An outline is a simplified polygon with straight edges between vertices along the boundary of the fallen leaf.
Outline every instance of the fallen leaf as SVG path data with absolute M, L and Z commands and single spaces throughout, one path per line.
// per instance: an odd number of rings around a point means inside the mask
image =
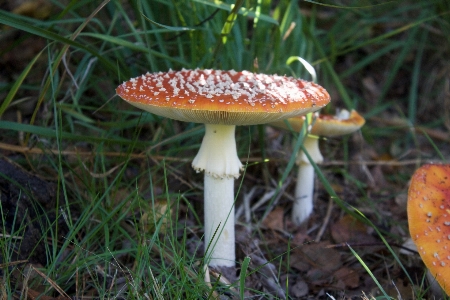
M 342 262 L 340 253 L 335 249 L 325 247 L 330 243 L 325 241 L 324 242 L 307 244 L 294 249 L 291 258 L 291 267 L 295 268 L 301 271 L 311 271 L 311 275 L 315 277 L 317 273 L 313 273 L 311 270 L 315 269 L 320 270 L 320 275 L 319 277 L 332 272 L 338 269 L 342 266 Z
M 350 215 L 344 215 L 341 219 L 331 226 L 331 233 L 333 238 L 336 243 L 375 243 L 376 239 L 370 234 L 373 229 L 360 221 L 354 218 Z
M 334 275 L 337 280 L 341 280 L 345 285 L 346 288 L 350 288 L 353 289 L 358 287 L 360 283 L 360 280 L 358 272 L 350 268 L 346 267 L 343 267 L 334 272 Z
M 263 219 L 262 225 L 269 229 L 276 230 L 283 230 L 284 228 L 283 219 L 284 221 L 284 211 L 283 207 L 278 206 L 268 214 L 264 220 Z
M 297 246 L 301 246 L 308 242 L 312 240 L 312 238 L 302 231 L 297 231 L 293 236 L 292 240 L 291 241 L 293 245 Z

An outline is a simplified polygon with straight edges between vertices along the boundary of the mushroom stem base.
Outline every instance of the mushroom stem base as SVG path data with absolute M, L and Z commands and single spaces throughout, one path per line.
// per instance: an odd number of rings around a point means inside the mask
M 234 178 L 225 178 L 221 179 L 215 178 L 209 175 L 205 174 L 204 178 L 205 216 L 205 250 L 206 258 L 210 259 L 209 266 L 216 266 L 235 267 L 235 230 L 234 226 L 235 222 L 234 195 Z
M 307 163 L 300 163 L 298 170 L 297 182 L 295 192 L 295 201 L 292 210 L 292 219 L 295 224 L 299 225 L 306 221 L 312 212 L 313 208 L 314 177 L 314 168 L 311 164 Z

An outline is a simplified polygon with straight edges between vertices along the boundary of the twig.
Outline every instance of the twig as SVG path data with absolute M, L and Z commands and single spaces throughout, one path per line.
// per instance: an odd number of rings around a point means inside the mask
M 129 157 L 132 159 L 140 159 L 148 157 L 155 160 L 161 160 L 183 162 L 191 162 L 194 158 L 183 158 L 158 155 L 149 155 L 145 152 L 137 153 L 113 152 L 97 152 L 89 151 L 67 150 L 49 149 L 31 148 L 24 146 L 13 145 L 5 143 L 0 143 L 0 149 L 15 152 L 29 154 L 57 154 L 70 156 L 91 157 L 95 155 L 100 155 L 112 157 Z M 398 166 L 413 165 L 431 163 L 446 163 L 443 161 L 437 160 L 411 159 L 409 160 L 399 161 L 395 160 L 385 161 L 376 161 L 372 160 L 362 161 L 334 161 L 324 162 L 318 165 L 327 166 L 366 165 L 371 166 Z M 264 163 L 287 163 L 289 159 L 275 158 L 266 158 Z M 262 157 L 246 157 L 241 159 L 243 160 L 251 162 L 262 162 Z
M 352 248 L 359 247 L 363 247 L 380 246 L 384 246 L 386 245 L 382 242 L 359 243 L 354 243 L 342 242 L 344 243 L 335 244 L 331 244 L 324 247 L 327 248 L 336 248 L 347 247 L 351 246 Z M 417 251 L 390 241 L 389 246 L 390 244 L 390 246 L 399 248 L 403 250 L 408 251 L 414 254 L 418 254 L 418 252 Z
M 324 221 L 315 239 L 318 243 L 319 242 L 325 230 L 328 225 L 331 215 L 333 208 L 333 204 L 334 202 L 332 198 L 330 197 L 327 209 L 326 215 L 324 219 Z
M 389 126 L 394 126 L 398 129 L 401 129 L 409 131 L 413 131 L 416 133 L 428 135 L 432 138 L 438 139 L 444 141 L 450 141 L 450 135 L 446 132 L 439 130 L 428 128 L 421 126 L 416 126 L 412 125 L 409 121 L 405 119 L 395 118 L 391 119 L 376 117 L 371 117 L 370 120 Z
M 51 279 L 45 274 L 38 269 L 31 265 L 31 268 L 41 276 L 46 281 L 62 296 L 67 299 L 71 299 L 65 291 Z

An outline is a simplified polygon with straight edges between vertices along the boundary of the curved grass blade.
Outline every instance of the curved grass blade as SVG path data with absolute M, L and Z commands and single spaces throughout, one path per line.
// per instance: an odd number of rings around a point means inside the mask
M 242 264 L 240 274 L 240 278 L 239 280 L 240 284 L 240 288 L 239 292 L 240 296 L 240 299 L 244 300 L 245 285 L 245 281 L 247 273 L 247 271 L 251 258 L 248 256 L 246 256 L 243 261 Z
M 6 25 L 13 27 L 38 36 L 70 46 L 83 50 L 95 56 L 110 70 L 115 72 L 116 68 L 114 64 L 112 64 L 107 60 L 99 53 L 82 44 L 71 39 L 69 39 L 48 30 L 37 27 L 30 23 L 24 21 L 17 17 L 13 14 L 2 10 L 0 10 L 0 23 Z
M 52 129 L 34 125 L 24 124 L 8 121 L 0 121 L 0 129 L 19 131 L 25 132 L 31 134 L 53 138 L 57 138 L 57 133 L 55 129 Z M 110 142 L 119 143 L 125 145 L 130 145 L 134 142 L 127 139 L 121 138 L 106 138 L 90 135 L 80 135 L 72 133 L 59 131 L 60 137 L 66 139 L 71 140 L 97 142 Z
M 365 220 L 365 223 L 369 224 L 376 232 L 390 252 L 393 256 L 396 261 L 402 269 L 412 286 L 414 285 L 414 282 L 396 254 L 395 252 L 389 244 L 382 234 L 374 224 L 360 211 L 355 208 L 354 207 L 355 212 L 363 219 Z M 348 244 L 347 246 L 352 250 Z
M 151 54 L 157 57 L 167 60 L 172 61 L 179 64 L 185 64 L 185 62 L 172 56 L 153 50 L 145 46 L 141 46 L 114 36 L 104 34 L 92 33 L 84 33 L 80 36 L 87 36 L 95 38 L 120 46 L 125 47 L 131 50 Z
M 222 43 L 226 45 L 227 39 L 227 37 L 231 31 L 232 28 L 237 17 L 239 10 L 243 3 L 243 0 L 237 0 L 233 8 L 227 18 L 221 32 L 222 39 Z
M 33 66 L 45 49 L 41 51 L 40 51 L 26 67 L 14 83 L 0 107 L 0 119 L 12 101 L 17 92 L 25 79 Z
M 392 299 L 385 291 L 375 276 L 359 255 L 353 249 L 348 243 L 347 246 L 355 257 L 360 263 L 374 281 L 386 299 Z
M 273 18 L 267 15 L 263 14 L 256 14 L 255 11 L 249 10 L 245 8 L 241 8 L 236 12 L 239 14 L 248 16 L 252 18 L 257 18 L 260 20 L 268 22 L 273 24 L 278 25 L 278 22 Z M 229 11 L 233 9 L 232 5 L 224 3 L 221 1 L 214 1 L 214 2 L 206 0 L 194 0 L 194 1 L 205 5 L 224 10 Z
M 386 5 L 390 3 L 400 2 L 398 0 L 388 1 L 382 3 L 366 5 L 362 6 L 348 6 L 334 5 L 322 3 L 316 1 L 310 0 L 305 0 L 303 1 L 308 2 L 310 3 L 324 6 L 333 8 L 346 9 L 355 9 L 372 8 L 378 6 Z
M 146 20 L 155 25 L 162 28 L 167 29 L 171 31 L 190 31 L 195 30 L 194 28 L 184 27 L 178 27 L 165 25 L 154 21 L 144 15 L 145 14 L 141 12 L 141 14 Z

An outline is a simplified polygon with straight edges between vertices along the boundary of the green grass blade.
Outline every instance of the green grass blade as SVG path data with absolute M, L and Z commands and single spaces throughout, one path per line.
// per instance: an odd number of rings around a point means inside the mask
M 35 125 L 23 124 L 18 123 L 9 121 L 0 121 L 0 129 L 11 130 L 33 134 L 44 137 L 57 138 L 57 133 L 55 129 L 47 128 L 40 126 Z M 124 145 L 131 145 L 135 142 L 124 138 L 113 138 L 115 139 L 99 137 L 90 135 L 77 134 L 66 132 L 60 131 L 60 138 L 66 139 L 68 140 L 83 141 L 100 143 L 103 142 L 111 142 Z
M 366 224 L 368 224 L 376 231 L 378 235 L 389 251 L 393 256 L 395 260 L 399 265 L 402 269 L 404 273 L 407 277 L 412 287 L 414 284 L 414 282 L 407 271 L 397 255 L 377 227 L 360 211 L 356 209 L 354 211 L 364 219 Z
M 323 3 L 317 1 L 311 0 L 305 0 L 303 1 L 307 2 L 328 7 L 342 9 L 358 9 L 369 8 L 373 8 L 377 6 L 388 5 L 386 4 L 400 2 L 399 0 L 387 1 L 377 4 L 372 4 L 360 6 L 353 6 L 335 5 Z
M 410 123 L 414 125 L 416 121 L 417 107 L 417 101 L 419 96 L 418 91 L 420 76 L 420 71 L 424 50 L 428 34 L 428 31 L 423 31 L 422 35 L 419 42 L 419 48 L 417 49 L 417 53 L 415 59 L 411 82 L 409 93 L 408 106 L 408 118 Z
M 116 72 L 116 68 L 114 64 L 104 58 L 101 54 L 94 50 L 80 43 L 70 39 L 64 37 L 51 31 L 37 27 L 30 23 L 25 22 L 12 13 L 9 13 L 3 10 L 0 10 L 0 23 L 6 25 L 10 26 L 41 37 L 80 49 L 85 51 L 91 54 L 96 57 L 111 71 Z
M 44 48 L 44 50 L 40 51 L 26 67 L 21 73 L 14 83 L 11 88 L 0 107 L 0 119 L 12 101 L 17 92 L 25 79 L 34 65 L 41 55 L 45 50 Z
M 278 22 L 274 19 L 268 15 L 262 14 L 257 15 L 255 11 L 246 9 L 246 8 L 241 7 L 238 12 L 241 15 L 247 16 L 253 18 L 257 18 L 260 20 L 271 23 L 277 25 L 278 25 Z M 199 0 L 194 0 L 194 1 L 202 4 L 205 5 L 224 10 L 231 12 L 232 11 L 234 6 L 229 4 L 227 4 L 221 1 L 217 1 Z
M 306 149 L 302 146 L 302 150 L 305 155 L 308 159 L 311 164 L 314 168 L 315 169 L 315 173 L 320 180 L 324 186 L 325 189 L 330 196 L 333 200 L 343 211 L 366 224 L 368 224 L 367 220 L 358 214 L 345 202 L 338 196 L 331 185 L 327 179 L 324 175 L 320 168 L 313 160 L 310 156 Z
M 442 152 L 436 144 L 431 138 L 428 133 L 422 130 L 422 134 L 424 135 L 439 157 L 443 162 L 447 162 L 448 161 L 448 157 L 447 159 Z
M 226 44 L 227 40 L 227 36 L 229 35 L 237 17 L 239 9 L 240 9 L 243 3 L 243 0 L 236 0 L 236 2 L 233 7 L 224 24 L 222 28 L 221 34 L 222 40 L 222 44 Z
M 289 174 L 296 164 L 296 160 L 297 154 L 301 148 L 304 140 L 307 134 L 307 124 L 312 124 L 310 119 L 311 115 L 310 113 L 307 120 L 308 121 L 303 123 L 302 130 L 298 133 L 296 142 L 289 160 L 282 174 L 280 179 L 278 181 L 274 195 L 268 204 L 266 209 L 264 213 L 264 217 L 261 218 L 260 223 L 264 220 L 265 216 L 269 213 L 273 203 L 287 178 Z M 287 124 L 288 128 L 292 129 L 288 123 Z
M 409 32 L 408 39 L 404 41 L 404 45 L 402 49 L 396 58 L 390 70 L 389 74 L 386 79 L 380 94 L 377 101 L 381 101 L 386 95 L 388 91 L 393 84 L 396 77 L 399 71 L 403 66 L 405 60 L 410 53 L 414 49 L 413 45 L 416 44 L 418 30 L 418 26 L 414 26 Z
M 155 25 L 162 28 L 166 29 L 170 31 L 188 31 L 195 30 L 195 28 L 184 27 L 180 26 L 170 26 L 159 23 L 154 21 L 149 18 L 147 18 L 142 12 L 141 14 L 146 20 Z
M 135 43 L 129 42 L 120 38 L 104 34 L 94 33 L 84 33 L 79 36 L 86 36 L 91 37 L 123 47 L 127 48 L 134 51 L 147 53 L 152 55 L 155 57 L 174 62 L 178 64 L 185 65 L 185 62 L 175 57 L 154 50 L 145 46 L 141 46 Z M 161 33 L 169 31 L 160 31 Z
M 385 291 L 378 280 L 375 276 L 371 271 L 369 267 L 367 266 L 363 260 L 358 254 L 351 246 L 347 244 L 347 246 L 355 257 L 360 263 L 367 272 L 372 279 L 373 279 L 375 283 L 378 287 L 383 295 L 384 295 L 385 299 L 392 299 Z
M 317 50 L 320 56 L 324 58 L 323 62 L 328 73 L 331 77 L 341 96 L 347 108 L 348 109 L 352 109 L 354 105 L 349 95 L 338 74 L 337 74 L 328 58 L 326 58 L 326 55 L 324 50 L 321 44 L 317 38 L 312 33 L 308 33 L 313 42 L 315 47 Z
M 245 286 L 247 271 L 248 267 L 250 263 L 251 259 L 249 256 L 246 256 L 243 261 L 241 267 L 240 276 L 239 280 L 240 286 L 239 295 L 240 293 L 240 299 L 243 300 L 245 299 L 244 294 L 245 290 Z

